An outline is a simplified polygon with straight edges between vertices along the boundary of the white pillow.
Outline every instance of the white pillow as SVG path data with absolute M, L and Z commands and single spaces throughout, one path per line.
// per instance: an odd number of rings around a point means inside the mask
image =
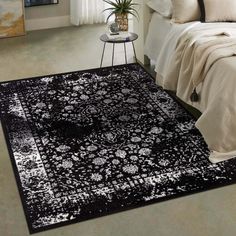
M 236 0 L 204 0 L 205 12 L 205 20 L 206 22 L 223 21 L 236 21 Z
M 147 3 L 147 5 L 155 11 L 162 15 L 162 16 L 170 18 L 172 14 L 172 4 L 171 0 L 148 0 Z
M 177 23 L 184 23 L 193 21 L 200 20 L 201 13 L 200 8 L 198 2 L 198 0 L 172 0 L 173 9 L 172 20 Z M 221 0 L 223 1 L 225 0 Z

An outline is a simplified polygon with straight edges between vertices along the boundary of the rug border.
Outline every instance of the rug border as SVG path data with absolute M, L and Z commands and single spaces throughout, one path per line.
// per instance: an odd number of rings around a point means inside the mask
M 30 218 L 27 211 L 26 201 L 24 201 L 24 196 L 23 189 L 21 185 L 21 181 L 20 178 L 14 157 L 12 148 L 9 140 L 9 136 L 7 130 L 6 125 L 4 120 L 0 119 L 0 120 L 2 127 L 6 144 L 12 167 L 14 174 L 17 187 L 20 197 L 23 209 L 24 214 L 26 219 L 27 224 L 30 234 L 34 233 L 34 230 L 31 225 Z
M 34 229 L 31 225 L 30 217 L 28 215 L 26 203 L 24 199 L 23 189 L 22 188 L 20 178 L 16 164 L 14 158 L 13 152 L 10 144 L 9 137 L 6 126 L 5 121 L 0 119 L 4 135 L 5 140 L 10 158 L 14 174 L 17 185 L 18 190 L 21 200 L 22 206 L 26 220 L 29 232 L 31 234 L 42 232 L 48 230 L 57 228 L 81 222 L 95 219 L 100 217 L 107 216 L 118 213 L 143 207 L 156 203 L 164 202 L 170 200 L 176 199 L 198 193 L 200 193 L 236 184 L 236 179 L 228 183 L 214 184 L 202 189 L 193 190 L 189 192 L 179 193 L 175 195 L 168 196 L 160 199 L 154 199 L 147 202 L 139 203 L 129 207 L 124 207 L 124 208 L 107 213 L 102 213 L 96 214 L 90 217 L 85 217 L 68 221 L 62 222 L 47 226 L 44 226 L 38 229 Z M 95 71 L 101 68 L 93 68 L 91 69 L 76 71 L 54 74 L 39 76 L 21 79 L 16 80 L 12 80 L 0 82 L 0 84 L 10 82 L 22 81 L 41 78 L 49 76 L 62 75 L 74 73 L 78 72 Z M 128 65 L 138 65 L 155 80 L 155 79 L 141 64 L 137 63 L 132 63 L 128 64 L 124 64 L 115 66 L 103 67 L 100 69 L 107 69 L 116 67 L 122 67 Z M 167 90 L 165 90 L 158 85 L 156 85 L 164 91 L 170 96 L 196 121 L 196 117 L 183 106 L 173 95 L 169 94 Z
M 90 72 L 95 71 L 101 69 L 105 69 L 121 67 L 126 66 L 134 65 L 138 65 L 142 67 L 148 74 L 150 74 L 153 79 L 154 79 L 152 75 L 148 72 L 146 70 L 140 63 L 130 63 L 128 64 L 123 64 L 111 66 L 104 67 L 100 67 L 88 69 L 78 70 L 67 72 L 62 72 L 53 74 L 49 74 L 36 76 L 30 77 L 19 79 L 11 80 L 1 81 L 0 84 L 14 82 L 30 80 L 39 79 L 41 78 L 54 76 L 61 75 L 65 75 L 78 72 L 83 73 L 83 72 L 92 71 Z

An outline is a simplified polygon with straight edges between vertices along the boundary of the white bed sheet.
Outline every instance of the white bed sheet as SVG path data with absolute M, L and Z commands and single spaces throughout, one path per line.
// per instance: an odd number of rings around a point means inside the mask
M 149 58 L 151 60 L 155 62 L 157 61 L 162 49 L 164 44 L 165 44 L 167 35 L 172 31 L 175 32 L 176 30 L 181 32 L 185 30 L 199 22 L 191 22 L 183 24 L 174 23 L 171 19 L 164 17 L 156 12 L 155 11 L 152 15 L 151 20 L 149 26 L 148 33 L 145 42 L 144 52 Z

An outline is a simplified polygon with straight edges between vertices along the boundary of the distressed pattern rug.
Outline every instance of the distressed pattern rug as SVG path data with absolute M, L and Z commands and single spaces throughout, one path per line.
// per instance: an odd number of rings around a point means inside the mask
M 208 159 L 209 151 L 201 135 L 194 125 L 195 121 L 190 114 L 167 93 L 155 85 L 153 78 L 138 63 L 107 68 L 82 71 L 0 83 L 0 98 L 1 120 L 30 232 L 32 233 L 55 227 L 85 220 L 188 194 L 233 183 L 236 178 L 235 160 L 231 160 L 217 164 L 210 163 Z

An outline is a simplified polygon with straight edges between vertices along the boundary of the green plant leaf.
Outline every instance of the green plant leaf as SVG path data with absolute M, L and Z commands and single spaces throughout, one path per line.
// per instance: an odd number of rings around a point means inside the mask
M 113 7 L 110 8 L 107 8 L 102 11 L 102 12 L 109 11 L 113 11 L 117 9 Z
M 126 12 L 132 15 L 138 19 L 139 21 L 139 16 L 135 14 L 132 12 Z
M 115 14 L 113 12 L 109 14 L 106 20 L 106 24 L 108 22 L 109 18 L 113 15 Z
M 108 3 L 108 4 L 113 6 L 117 8 L 118 7 L 118 3 L 117 5 L 116 3 L 109 0 L 102 0 L 107 3 Z
M 127 13 L 132 15 L 136 17 L 137 18 L 139 18 L 139 16 L 138 12 L 134 7 L 140 4 L 135 3 L 131 2 L 134 0 L 114 0 L 116 1 L 108 0 L 102 0 L 105 2 L 112 6 L 112 7 L 107 8 L 103 11 L 111 11 L 107 19 L 108 20 L 113 14 L 118 13 L 122 14 L 123 13 Z

